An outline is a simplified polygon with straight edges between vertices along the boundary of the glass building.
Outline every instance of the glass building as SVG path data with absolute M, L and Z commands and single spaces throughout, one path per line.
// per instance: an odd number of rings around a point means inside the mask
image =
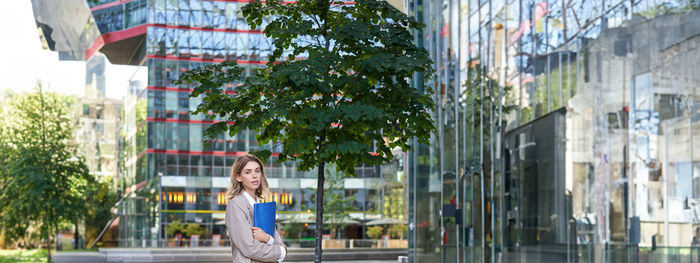
M 225 192 L 229 184 L 230 168 L 237 157 L 250 151 L 265 149 L 276 150 L 270 145 L 258 146 L 254 132 L 244 131 L 232 136 L 223 133 L 208 146 L 202 141 L 204 131 L 216 121 L 207 120 L 203 115 L 190 115 L 203 98 L 189 98 L 193 87 L 173 84 L 182 72 L 209 64 L 225 61 L 235 61 L 249 72 L 266 64 L 271 51 L 271 41 L 265 37 L 260 29 L 252 29 L 246 24 L 239 11 L 248 2 L 242 1 L 174 0 L 102 0 L 91 2 L 89 7 L 100 34 L 85 51 L 84 57 L 89 60 L 99 51 L 113 63 L 139 66 L 137 71 L 146 71 L 147 83 L 132 81 L 125 99 L 122 126 L 123 139 L 119 183 L 119 188 L 123 198 L 119 203 L 118 222 L 120 247 L 184 246 L 185 242 L 176 241 L 177 234 L 167 231 L 172 224 L 198 224 L 199 243 L 186 242 L 188 246 L 208 246 L 227 245 L 224 219 L 226 203 Z M 355 221 L 340 231 L 346 239 L 365 239 L 365 222 L 391 214 L 395 217 L 404 218 L 404 212 L 390 212 L 385 207 L 401 205 L 402 198 L 390 198 L 403 193 L 404 185 L 403 159 L 380 167 L 356 167 L 357 177 L 345 179 L 342 183 L 344 197 L 354 197 L 351 210 L 347 212 Z M 277 204 L 280 223 L 308 221 L 315 213 L 308 207 L 315 207 L 312 198 L 316 185 L 316 171 L 298 172 L 296 162 L 275 165 L 274 155 L 265 168 Z M 240 83 L 228 83 L 225 91 L 233 95 L 233 89 Z
M 102 180 L 109 178 L 115 184 L 117 176 L 120 147 L 119 143 L 121 139 L 119 134 L 121 126 L 120 122 L 122 110 L 122 101 L 105 97 L 106 86 L 105 65 L 106 60 L 104 56 L 96 55 L 86 63 L 86 73 L 85 94 L 81 99 L 82 105 L 76 127 L 76 142 L 79 146 L 79 155 L 84 156 L 88 168 L 93 176 Z
M 437 129 L 429 145 L 418 145 L 415 151 L 407 154 L 409 193 L 409 262 L 667 262 L 689 262 L 698 258 L 697 250 L 689 249 L 700 233 L 700 161 L 700 151 L 699 105 L 700 77 L 700 2 L 693 0 L 667 1 L 610 1 L 444 0 L 434 1 L 412 0 L 406 6 L 409 14 L 427 25 L 423 31 L 416 32 L 416 42 L 430 51 L 437 75 L 424 87 L 421 75 L 416 76 L 416 88 L 435 89 Z

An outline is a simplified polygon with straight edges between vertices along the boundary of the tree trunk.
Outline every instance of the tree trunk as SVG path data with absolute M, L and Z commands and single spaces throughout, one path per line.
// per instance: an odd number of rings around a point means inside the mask
M 322 258 L 322 242 L 323 216 L 323 210 L 324 180 L 325 182 L 324 170 L 325 162 L 321 162 L 318 167 L 318 171 L 317 175 L 318 179 L 317 185 L 316 204 L 316 234 L 315 262 L 320 263 Z
M 4 227 L 0 227 L 0 249 L 6 249 L 5 236 L 5 229 Z
M 51 256 L 50 237 L 47 237 L 46 240 L 47 257 L 47 261 L 48 263 L 52 262 L 51 260 Z
M 78 224 L 78 220 L 76 219 L 74 224 L 74 242 L 73 249 L 80 249 L 79 244 L 78 239 L 79 241 Z

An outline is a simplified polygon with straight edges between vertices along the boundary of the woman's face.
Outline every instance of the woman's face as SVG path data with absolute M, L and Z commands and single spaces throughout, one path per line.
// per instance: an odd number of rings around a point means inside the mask
M 261 168 L 259 164 L 255 161 L 249 161 L 244 167 L 236 179 L 237 181 L 242 183 L 245 190 L 250 191 L 257 190 L 260 186 L 260 182 L 262 175 Z

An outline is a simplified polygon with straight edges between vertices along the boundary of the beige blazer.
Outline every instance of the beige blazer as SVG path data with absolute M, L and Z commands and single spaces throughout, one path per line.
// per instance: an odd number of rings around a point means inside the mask
M 277 229 L 275 229 L 274 240 L 273 245 L 254 240 L 251 229 L 254 223 L 253 208 L 244 195 L 240 194 L 229 201 L 226 209 L 225 222 L 232 248 L 232 259 L 234 263 L 271 262 L 275 262 L 280 258 L 281 254 L 280 246 L 283 244 L 282 240 Z

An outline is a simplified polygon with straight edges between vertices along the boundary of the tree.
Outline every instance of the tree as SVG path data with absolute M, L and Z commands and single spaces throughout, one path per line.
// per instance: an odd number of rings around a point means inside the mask
M 402 239 L 407 233 L 408 228 L 407 227 L 405 224 L 401 223 L 400 224 L 396 224 L 389 227 L 388 232 L 392 239 L 393 238 L 398 239 Z
M 72 143 L 72 129 L 68 113 L 72 98 L 53 93 L 44 93 L 40 86 L 37 92 L 18 96 L 12 100 L 9 112 L 13 118 L 5 128 L 7 149 L 4 153 L 4 167 L 0 176 L 0 217 L 0 224 L 4 226 L 5 233 L 11 240 L 26 236 L 29 226 L 36 227 L 47 246 L 47 256 L 50 260 L 51 238 L 61 222 L 74 222 L 86 213 L 86 200 L 83 194 L 92 179 L 82 158 L 76 156 L 76 147 Z
M 167 236 L 173 237 L 176 234 L 184 234 L 184 232 L 186 225 L 182 224 L 180 220 L 175 220 L 169 224 L 166 229 L 166 232 Z
M 380 226 L 374 226 L 367 228 L 366 234 L 372 239 L 379 239 L 379 237 L 383 234 L 383 230 L 384 228 Z
M 172 236 L 176 234 L 182 234 L 185 238 L 189 238 L 193 235 L 202 235 L 202 230 L 199 224 L 193 223 L 184 224 L 179 220 L 175 220 L 170 224 L 169 224 L 166 230 L 166 234 L 169 236 Z
M 0 185 L 4 185 L 8 173 L 7 166 L 11 156 L 12 150 L 9 143 L 9 126 L 11 119 L 9 103 L 13 95 L 6 91 L 3 91 L 0 95 L 0 154 L 0 165 Z M 5 228 L 3 222 L 0 220 L 0 248 L 6 248 L 10 240 L 5 233 Z
M 264 21 L 269 21 L 264 30 L 265 36 L 273 40 L 274 49 L 265 68 L 255 70 L 247 76 L 241 85 L 234 85 L 235 97 L 224 93 L 225 84 L 239 84 L 244 77 L 244 70 L 231 61 L 199 68 L 183 73 L 176 83 L 195 85 L 191 96 L 203 95 L 202 102 L 193 114 L 206 114 L 208 118 L 220 120 L 205 131 L 206 137 L 213 138 L 226 131 L 232 136 L 245 129 L 256 130 L 258 143 L 275 145 L 278 163 L 290 160 L 300 160 L 299 170 L 306 171 L 317 168 L 316 248 L 315 261 L 321 261 L 321 231 L 323 223 L 323 190 L 326 164 L 353 176 L 356 165 L 378 165 L 394 158 L 391 149 L 398 147 L 409 152 L 412 139 L 427 143 L 434 125 L 430 114 L 434 107 L 430 94 L 411 86 L 413 74 L 431 76 L 432 70 L 428 52 L 414 45 L 412 31 L 424 27 L 383 0 L 359 0 L 351 7 L 335 1 L 303 0 L 290 5 L 275 1 L 253 1 L 242 8 L 242 13 L 251 28 L 259 28 Z M 270 149 L 254 153 L 265 160 L 271 155 Z
M 498 80 L 490 77 L 488 71 L 488 67 L 478 63 L 479 57 L 469 60 L 468 65 L 473 65 L 468 68 L 467 73 L 467 78 L 464 82 L 465 89 L 462 95 L 467 104 L 465 114 L 468 116 L 466 126 L 469 130 L 471 134 L 478 135 L 481 128 L 483 132 L 483 143 L 484 147 L 481 150 L 479 144 L 481 139 L 477 136 L 472 137 L 475 152 L 482 150 L 487 152 L 490 143 L 495 143 L 496 139 L 491 137 L 504 129 L 504 123 L 499 123 L 498 116 L 505 116 L 518 107 L 513 98 L 513 86 L 507 85 L 501 85 Z M 489 166 L 491 162 L 490 155 L 484 156 L 484 160 L 478 160 L 478 153 L 472 152 L 472 157 L 468 163 L 469 170 L 480 172 L 480 168 Z M 483 170 L 488 173 L 488 168 Z
M 102 180 L 89 185 L 86 195 L 89 200 L 87 203 L 88 210 L 84 217 L 85 223 L 85 231 L 87 244 L 92 244 L 95 238 L 97 238 L 102 230 L 114 215 L 112 212 L 112 208 L 118 200 L 118 196 L 111 186 L 112 177 L 107 177 Z
M 194 235 L 201 235 L 203 231 L 199 225 L 195 223 L 188 223 L 184 229 L 184 233 L 187 238 L 191 238 L 193 234 Z
M 299 239 L 301 238 L 301 234 L 305 229 L 304 223 L 299 222 L 294 219 L 293 219 L 283 224 L 282 228 L 284 231 L 284 237 L 286 238 L 295 239 Z
M 403 184 L 399 182 L 386 180 L 384 190 L 385 191 L 384 198 L 384 216 L 391 218 L 401 219 L 405 219 L 405 202 L 404 204 L 405 194 Z
M 203 232 L 199 224 L 193 223 L 184 224 L 179 220 L 175 220 L 167 226 L 166 231 L 166 235 L 173 237 L 177 234 L 181 234 L 185 238 L 191 238 L 192 235 L 201 235 Z

